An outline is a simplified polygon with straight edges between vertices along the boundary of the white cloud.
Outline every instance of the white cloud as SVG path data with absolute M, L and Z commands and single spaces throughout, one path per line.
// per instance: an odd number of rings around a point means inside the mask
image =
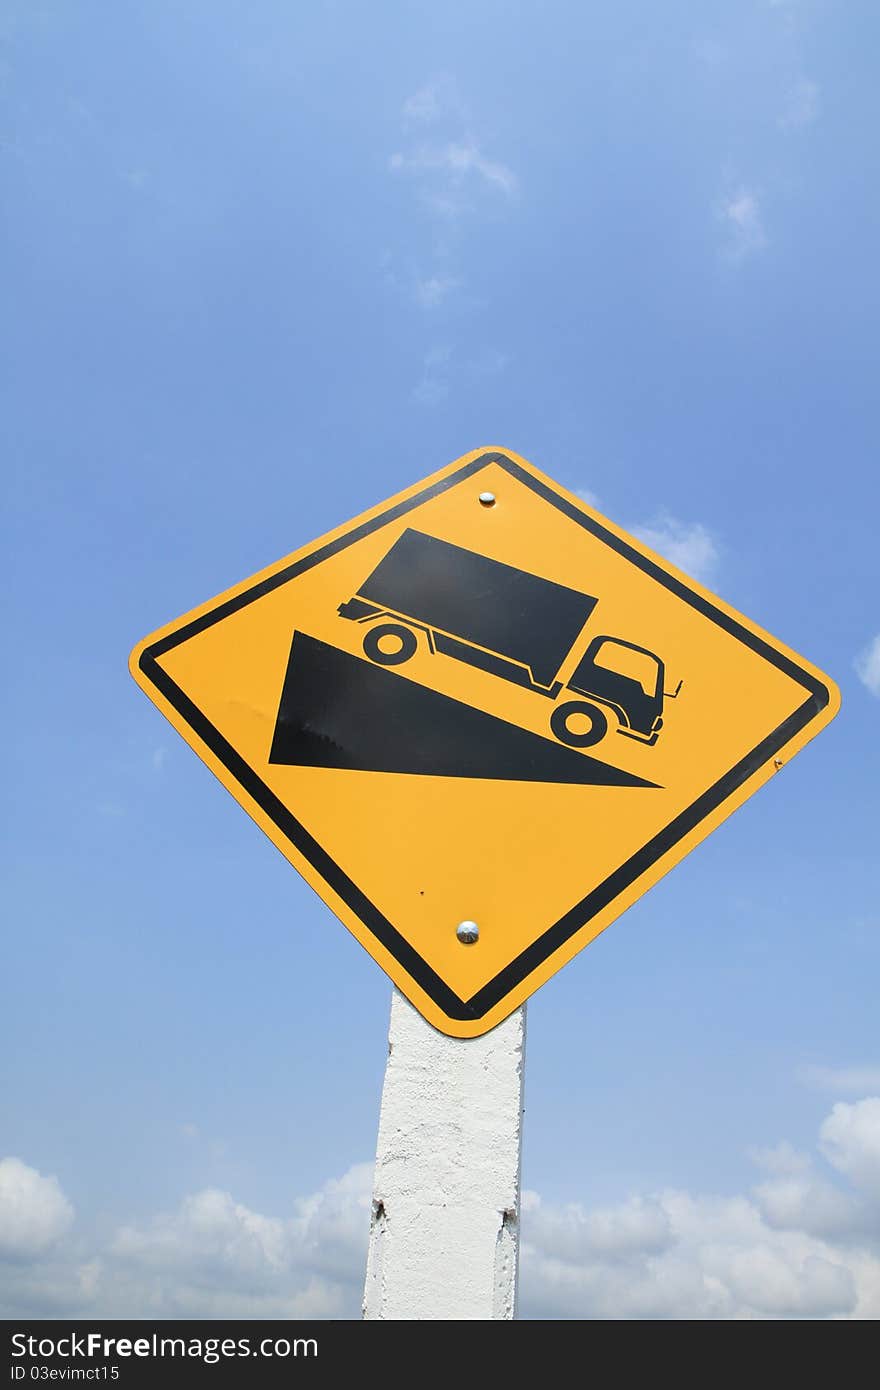
M 657 1254 L 668 1248 L 673 1239 L 668 1215 L 656 1199 L 635 1197 L 616 1207 L 588 1210 L 577 1204 L 560 1207 L 545 1206 L 537 1194 L 531 1194 L 528 1224 L 529 1241 L 534 1245 L 553 1252 L 555 1256 L 569 1260 L 600 1259 L 613 1262 L 644 1253 Z
M 727 1283 L 731 1294 L 741 1305 L 744 1311 L 787 1317 L 826 1317 L 851 1311 L 855 1305 L 855 1291 L 852 1276 L 845 1267 L 818 1255 L 791 1258 L 787 1252 L 764 1245 L 732 1254 L 728 1263 Z
M 668 1242 L 660 1250 L 654 1243 L 631 1249 L 625 1262 L 583 1257 L 576 1259 L 545 1241 L 533 1244 L 529 1228 L 524 1223 L 523 1300 L 525 1315 L 587 1319 L 727 1319 L 853 1315 L 858 1297 L 852 1272 L 821 1244 L 797 1233 L 775 1232 L 765 1225 L 756 1206 L 744 1198 L 699 1198 L 671 1190 L 654 1199 L 668 1228 Z
M 522 1316 L 589 1319 L 700 1319 L 835 1318 L 876 1319 L 880 1314 L 880 1097 L 835 1104 L 820 1127 L 818 1157 L 781 1144 L 753 1155 L 765 1173 L 754 1189 L 742 1195 L 702 1195 L 673 1189 L 637 1194 L 605 1207 L 548 1202 L 532 1191 L 522 1194 Z M 368 1236 L 372 1165 L 361 1164 L 295 1203 L 288 1215 L 263 1215 L 213 1187 L 188 1196 L 173 1211 L 124 1224 L 109 1240 L 89 1249 L 67 1232 L 71 1212 L 56 1183 L 9 1159 L 0 1168 L 12 1177 L 11 1189 L 31 1193 L 24 1206 L 44 1209 L 50 1188 L 57 1215 L 17 1243 L 18 1263 L 0 1267 L 0 1316 L 358 1318 Z
M 811 1158 L 784 1143 L 754 1155 L 771 1176 L 747 1196 L 705 1197 L 673 1190 L 621 1204 L 607 1213 L 586 1214 L 576 1207 L 523 1209 L 525 1308 L 541 1315 L 586 1318 L 680 1318 L 877 1317 L 880 1302 L 880 1099 L 835 1105 L 820 1130 L 821 1148 L 834 1169 L 850 1181 L 840 1186 L 817 1170 Z
M 820 1147 L 835 1171 L 849 1182 L 833 1181 L 817 1168 L 812 1158 L 784 1143 L 752 1155 L 769 1176 L 746 1196 L 712 1197 L 671 1190 L 627 1201 L 603 1212 L 586 1212 L 579 1206 L 546 1206 L 532 1194 L 523 1203 L 523 1315 L 585 1319 L 652 1319 L 876 1318 L 880 1313 L 880 1099 L 870 1099 L 835 1105 L 820 1129 Z
M 800 129 L 815 121 L 819 113 L 819 88 L 816 83 L 805 77 L 799 77 L 791 86 L 788 92 L 785 107 L 779 121 L 780 126 L 785 129 Z
M 755 1188 L 754 1197 L 763 1218 L 772 1229 L 801 1231 L 823 1239 L 846 1239 L 859 1230 L 864 1222 L 863 1204 L 850 1193 L 843 1191 L 814 1170 L 813 1162 L 806 1156 L 803 1168 L 785 1173 L 776 1173 Z
M 149 1270 L 173 1267 L 181 1274 L 211 1269 L 234 1280 L 243 1277 L 252 1285 L 262 1276 L 272 1276 L 284 1266 L 287 1230 L 281 1219 L 264 1217 L 233 1201 L 229 1194 L 216 1189 L 206 1189 L 186 1199 L 175 1213 L 159 1216 L 148 1227 L 126 1226 L 117 1231 L 110 1252 L 125 1263 Z
M 869 1097 L 852 1104 L 840 1102 L 835 1105 L 820 1129 L 821 1147 L 829 1162 L 849 1179 L 858 1191 L 862 1192 L 880 1204 L 880 1097 Z
M 856 659 L 855 668 L 859 677 L 867 689 L 874 695 L 880 698 L 880 634 L 878 634 L 868 645 Z
M 29 1259 L 45 1251 L 64 1235 L 73 1221 L 74 1211 L 54 1176 L 44 1176 L 15 1157 L 0 1159 L 0 1259 Z
M 741 186 L 738 190 L 722 199 L 718 209 L 718 215 L 724 226 L 727 234 L 724 251 L 730 260 L 739 261 L 762 250 L 767 243 L 758 197 L 754 192 Z
M 371 1165 L 358 1165 L 338 1180 L 330 1180 L 318 1192 L 296 1202 L 292 1217 L 269 1217 L 236 1202 L 228 1192 L 209 1188 L 185 1199 L 178 1208 L 147 1223 L 126 1225 L 117 1232 L 108 1251 L 116 1267 L 116 1276 L 132 1288 L 148 1280 L 163 1315 L 210 1316 L 209 1308 L 264 1308 L 267 1315 L 328 1316 L 356 1316 L 369 1224 Z
M 629 528 L 636 537 L 693 578 L 705 583 L 711 579 L 717 567 L 719 556 L 718 547 L 709 530 L 701 522 L 685 523 L 666 512 L 662 512 L 652 521 L 635 524 Z
M 372 1165 L 353 1166 L 342 1178 L 325 1183 L 317 1192 L 294 1202 L 292 1213 L 282 1217 L 262 1214 L 235 1200 L 229 1193 L 211 1187 L 186 1197 L 175 1210 L 121 1226 L 100 1249 L 84 1252 L 82 1236 L 49 1250 L 31 1217 L 26 1239 L 18 1237 L 19 1263 L 5 1268 L 0 1261 L 0 1316 L 96 1314 L 121 1317 L 357 1318 L 359 1313 L 369 1225 Z M 51 1228 L 54 1241 L 64 1234 L 72 1212 L 59 1218 L 57 1210 Z M 53 1194 L 40 1189 L 43 1210 Z M 39 1184 L 55 1184 L 25 1168 Z M 16 1206 L 21 1208 L 20 1182 L 16 1190 Z M 48 1232 L 46 1221 L 39 1231 Z
M 837 1068 L 821 1066 L 806 1066 L 799 1069 L 798 1077 L 804 1084 L 839 1094 L 856 1094 L 863 1095 L 867 1092 L 880 1094 L 880 1066 L 860 1066 Z

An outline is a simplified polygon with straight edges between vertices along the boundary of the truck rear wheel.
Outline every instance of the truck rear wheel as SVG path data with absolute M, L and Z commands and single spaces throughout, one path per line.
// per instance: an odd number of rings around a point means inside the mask
M 584 748 L 592 746 L 600 742 L 607 732 L 608 722 L 604 713 L 596 706 L 585 701 L 564 701 L 554 709 L 550 723 L 552 732 L 560 742 L 574 748 Z
M 401 664 L 408 660 L 415 654 L 418 644 L 416 636 L 408 627 L 391 623 L 381 623 L 369 629 L 363 638 L 363 650 L 368 658 L 378 664 L 391 666 Z

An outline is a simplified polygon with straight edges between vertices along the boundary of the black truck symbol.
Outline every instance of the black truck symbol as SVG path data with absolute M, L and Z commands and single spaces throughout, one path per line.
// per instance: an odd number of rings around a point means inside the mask
M 682 683 L 672 692 L 664 691 L 664 662 L 649 650 L 610 635 L 595 635 L 566 682 L 559 677 L 597 603 L 596 598 L 407 528 L 360 587 L 355 596 L 337 608 L 342 617 L 368 626 L 362 648 L 371 661 L 392 667 L 410 659 L 418 649 L 420 632 L 424 634 L 431 652 L 448 655 L 555 700 L 565 688 L 580 698 L 556 702 L 549 723 L 558 741 L 577 749 L 595 745 L 605 736 L 612 718 L 619 733 L 653 746 L 663 725 L 663 699 L 677 697 Z

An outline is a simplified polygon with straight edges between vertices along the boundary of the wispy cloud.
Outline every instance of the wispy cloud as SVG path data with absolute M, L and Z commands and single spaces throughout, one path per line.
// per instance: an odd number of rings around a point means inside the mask
M 417 281 L 416 288 L 416 297 L 423 308 L 430 309 L 439 305 L 459 286 L 460 282 L 458 278 L 449 274 L 434 274 Z
M 798 1077 L 803 1084 L 839 1095 L 864 1095 L 868 1093 L 880 1094 L 880 1065 L 865 1065 L 835 1068 L 826 1066 L 808 1065 L 799 1069 Z
M 397 274 L 388 256 L 385 269 L 388 283 L 411 283 L 415 302 L 424 310 L 434 309 L 464 287 L 467 279 L 461 264 L 466 230 L 474 224 L 487 200 L 511 202 L 519 190 L 519 181 L 511 166 L 485 149 L 485 141 L 474 133 L 473 125 L 453 77 L 445 76 L 430 80 L 405 100 L 401 114 L 402 145 L 388 157 L 387 166 L 391 176 L 412 186 L 417 206 L 428 215 L 429 245 L 407 255 L 406 259 L 423 267 L 413 281 L 412 274 Z M 423 217 L 420 222 L 422 237 L 425 223 Z
M 812 1164 L 809 1155 L 797 1150 L 787 1141 L 782 1141 L 771 1148 L 752 1148 L 748 1150 L 748 1157 L 760 1168 L 775 1175 L 786 1176 L 807 1171 Z
M 601 506 L 599 497 L 594 492 L 587 488 L 576 488 L 576 495 L 579 497 L 591 507 L 598 510 Z
M 780 126 L 784 129 L 799 129 L 809 125 L 817 119 L 819 112 L 819 88 L 816 83 L 803 76 L 793 82 L 788 92 L 785 107 L 779 119 Z
M 425 354 L 421 376 L 413 391 L 413 397 L 420 404 L 426 406 L 435 406 L 446 398 L 449 392 L 449 371 L 452 355 L 449 347 L 434 347 Z
M 454 117 L 465 118 L 466 112 L 455 80 L 450 74 L 440 74 L 430 80 L 405 100 L 402 110 L 404 125 L 424 125 L 437 122 L 445 118 Z
M 497 376 L 504 372 L 508 365 L 510 360 L 509 354 L 493 347 L 485 347 L 468 358 L 465 364 L 466 370 L 471 377 L 478 379 L 485 379 Z
M 702 522 L 684 522 L 663 510 L 652 520 L 629 526 L 632 533 L 672 563 L 700 582 L 707 583 L 713 576 L 717 568 L 719 557 L 718 545 L 707 527 Z
M 381 270 L 387 285 L 399 293 L 403 291 L 422 312 L 443 321 L 447 338 L 455 311 L 473 310 L 478 302 L 467 295 L 467 235 L 478 225 L 481 212 L 514 205 L 519 191 L 519 179 L 512 168 L 487 147 L 486 138 L 475 133 L 474 123 L 453 77 L 445 73 L 426 82 L 404 100 L 401 112 L 401 145 L 387 159 L 389 175 L 411 191 L 418 214 L 416 244 L 399 253 L 386 252 Z M 414 401 L 426 406 L 436 405 L 450 394 L 452 348 L 432 346 L 424 353 L 422 372 L 411 393 Z M 506 368 L 508 355 L 487 344 L 477 352 L 459 347 L 455 377 L 460 383 L 496 375 Z
M 741 185 L 736 191 L 722 199 L 717 208 L 717 215 L 724 228 L 726 235 L 722 250 L 726 257 L 734 261 L 741 261 L 763 250 L 768 243 L 757 193 Z
M 488 345 L 466 356 L 455 352 L 449 345 L 431 347 L 424 355 L 421 375 L 412 392 L 413 400 L 426 407 L 436 406 L 448 397 L 456 382 L 487 382 L 505 372 L 509 362 L 509 355 Z
M 504 164 L 486 157 L 475 140 L 468 139 L 460 142 L 451 141 L 442 145 L 423 145 L 410 153 L 395 152 L 390 158 L 389 167 L 393 172 L 414 175 L 437 174 L 456 187 L 473 174 L 486 185 L 509 195 L 517 190 L 517 179 L 512 170 Z
M 857 657 L 855 663 L 855 669 L 860 679 L 867 689 L 876 697 L 880 698 L 880 634 L 878 634 Z
M 437 82 L 427 84 L 405 100 L 403 107 L 403 116 L 405 121 L 417 123 L 429 122 L 437 119 L 442 110 Z

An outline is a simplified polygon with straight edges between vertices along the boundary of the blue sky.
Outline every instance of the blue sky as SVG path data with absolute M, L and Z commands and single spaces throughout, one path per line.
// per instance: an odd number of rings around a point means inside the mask
M 876 862 L 880 648 L 876 387 L 878 14 L 868 0 L 744 0 L 740 3 L 478 4 L 54 3 L 6 5 L 3 36 L 5 631 L 6 916 L 0 1138 L 0 1306 L 11 1313 L 357 1314 L 390 995 L 388 981 L 133 686 L 126 654 L 143 634 L 476 446 L 505 444 L 584 495 L 836 678 L 844 709 L 830 729 L 530 1003 L 524 1165 L 525 1316 L 877 1316 L 880 1311 L 880 1057 L 875 1020 L 880 941 Z

